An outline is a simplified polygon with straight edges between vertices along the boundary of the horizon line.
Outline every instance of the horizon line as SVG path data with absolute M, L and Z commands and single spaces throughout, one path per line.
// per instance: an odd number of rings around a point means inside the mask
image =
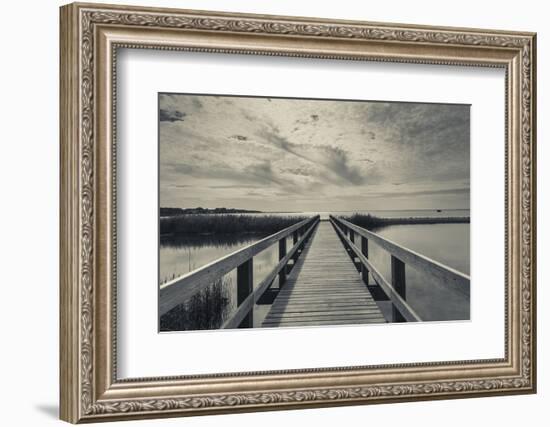
M 414 211 L 451 210 L 470 210 L 470 207 L 466 208 L 465 207 L 457 208 L 425 208 L 417 209 L 419 208 L 395 209 L 358 209 L 336 210 L 261 210 L 249 208 L 220 207 L 208 207 L 198 206 L 194 207 L 166 206 L 160 206 L 161 209 L 196 209 L 213 210 L 217 209 L 240 210 L 254 211 L 264 213 L 289 213 L 312 212 L 341 212 L 364 211 Z

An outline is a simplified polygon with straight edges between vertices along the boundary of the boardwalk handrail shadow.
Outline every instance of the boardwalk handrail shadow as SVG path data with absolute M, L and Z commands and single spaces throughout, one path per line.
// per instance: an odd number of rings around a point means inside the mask
M 161 285 L 159 293 L 159 316 L 163 315 L 178 305 L 186 301 L 195 294 L 233 270 L 237 268 L 237 309 L 221 328 L 252 327 L 252 310 L 255 304 L 272 283 L 277 276 L 284 282 L 286 275 L 286 267 L 291 259 L 295 260 L 304 244 L 317 224 L 320 217 L 317 215 L 302 221 L 264 238 L 200 268 Z M 253 257 L 276 243 L 279 243 L 279 262 L 263 281 L 253 290 Z M 293 246 L 287 253 L 286 240 L 289 235 L 293 235 Z
M 470 277 L 445 265 L 395 243 L 372 232 L 343 219 L 330 215 L 330 219 L 335 229 L 341 238 L 345 246 L 349 248 L 360 261 L 363 279 L 368 286 L 369 271 L 376 283 L 384 292 L 392 302 L 392 315 L 393 321 L 421 321 L 421 319 L 406 301 L 406 285 L 405 264 L 428 274 L 447 287 L 452 289 L 469 298 L 470 294 Z M 368 244 L 369 240 L 373 242 L 391 255 L 391 283 L 385 279 L 368 259 Z M 361 248 L 355 244 L 355 237 L 356 233 L 361 239 Z

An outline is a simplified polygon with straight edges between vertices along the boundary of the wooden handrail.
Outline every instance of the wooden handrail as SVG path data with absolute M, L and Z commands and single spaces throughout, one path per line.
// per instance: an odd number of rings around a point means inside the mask
M 159 297 L 159 315 L 163 315 L 173 308 L 187 300 L 202 289 L 208 286 L 229 272 L 237 268 L 253 258 L 256 255 L 280 240 L 285 239 L 296 231 L 318 222 L 320 216 L 314 216 L 291 226 L 223 257 L 198 269 L 181 276 L 160 286 Z M 295 250 L 288 253 L 294 254 Z
M 313 221 L 313 222 L 299 240 L 297 240 L 291 249 L 279 262 L 275 267 L 259 285 L 249 295 L 244 301 L 240 303 L 234 314 L 223 324 L 222 329 L 237 328 L 243 321 L 251 310 L 252 310 L 254 305 L 269 287 L 280 272 L 285 270 L 285 268 L 290 259 L 295 259 L 298 249 L 303 246 L 317 225 L 318 221 Z
M 341 218 L 335 217 L 331 215 L 330 219 L 344 227 L 344 232 L 351 230 L 361 236 L 373 242 L 407 265 L 423 272 L 427 273 L 438 280 L 442 284 L 455 290 L 466 297 L 470 297 L 470 277 L 458 271 L 425 256 L 406 248 L 363 228 Z
M 363 253 L 362 249 L 356 246 L 352 237 L 348 237 L 335 218 L 331 217 L 331 221 L 338 235 L 345 241 L 347 245 L 355 254 L 359 259 L 361 263 L 371 274 L 376 283 L 381 287 L 384 292 L 392 302 L 394 307 L 398 310 L 399 314 L 408 322 L 414 322 L 421 321 L 420 317 L 405 300 L 394 287 L 379 272 Z M 368 285 L 368 281 L 365 278 L 365 274 L 363 272 L 363 278 Z

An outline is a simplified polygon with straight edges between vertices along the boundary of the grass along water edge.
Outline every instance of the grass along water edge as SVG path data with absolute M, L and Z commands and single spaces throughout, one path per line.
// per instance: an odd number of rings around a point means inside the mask
M 410 225 L 421 224 L 470 223 L 470 217 L 422 217 L 388 218 L 378 217 L 368 214 L 352 214 L 354 215 L 340 217 L 358 226 L 372 231 L 385 226 L 394 225 Z
M 226 215 L 222 214 L 212 215 L 203 215 L 187 214 L 160 218 L 160 232 L 161 236 L 167 236 L 181 234 L 191 235 L 206 234 L 260 233 L 264 233 L 271 234 L 288 227 L 305 219 L 305 216 L 296 216 L 252 215 Z

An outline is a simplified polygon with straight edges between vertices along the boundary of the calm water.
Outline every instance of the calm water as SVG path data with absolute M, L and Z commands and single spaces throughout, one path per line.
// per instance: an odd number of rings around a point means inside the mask
M 468 275 L 470 274 L 470 224 L 441 224 L 425 225 L 394 225 L 375 230 L 378 234 L 405 247 Z M 470 301 L 462 295 L 449 289 L 425 273 L 406 266 L 406 298 L 410 305 L 419 315 L 424 320 L 464 320 L 470 318 Z M 369 257 L 384 277 L 390 280 L 390 255 L 373 244 L 369 242 Z M 391 308 L 388 303 L 381 303 L 381 308 L 387 313 Z
M 470 268 L 469 249 L 469 224 L 435 224 L 433 225 L 395 225 L 376 230 L 377 233 L 399 244 L 467 274 Z M 227 235 L 178 237 L 161 240 L 159 259 L 160 263 L 160 284 L 165 282 L 209 263 L 259 240 L 266 235 L 248 234 L 241 236 Z M 407 289 L 407 300 L 424 320 L 460 319 L 469 319 L 469 302 L 462 296 L 446 289 L 422 273 L 408 267 L 406 271 Z M 253 262 L 255 287 L 262 281 L 278 262 L 278 246 L 274 245 L 255 257 Z M 423 210 L 409 211 L 364 211 L 380 217 L 400 217 L 469 216 L 469 210 L 444 210 L 440 212 Z M 369 249 L 369 257 L 382 274 L 389 279 L 390 256 L 371 243 Z M 236 271 L 232 271 L 224 279 L 230 298 L 228 315 L 235 309 L 236 289 Z M 259 326 L 269 310 L 270 305 L 256 305 L 254 312 L 254 327 Z M 328 212 L 317 212 L 313 213 L 277 213 L 277 215 L 308 215 L 320 214 L 322 218 L 328 218 Z M 379 303 L 386 315 L 391 309 L 389 303 Z M 288 237 L 287 248 L 292 247 L 292 238 Z M 335 215 L 348 215 L 354 212 L 342 212 Z M 272 286 L 278 287 L 277 279 Z

